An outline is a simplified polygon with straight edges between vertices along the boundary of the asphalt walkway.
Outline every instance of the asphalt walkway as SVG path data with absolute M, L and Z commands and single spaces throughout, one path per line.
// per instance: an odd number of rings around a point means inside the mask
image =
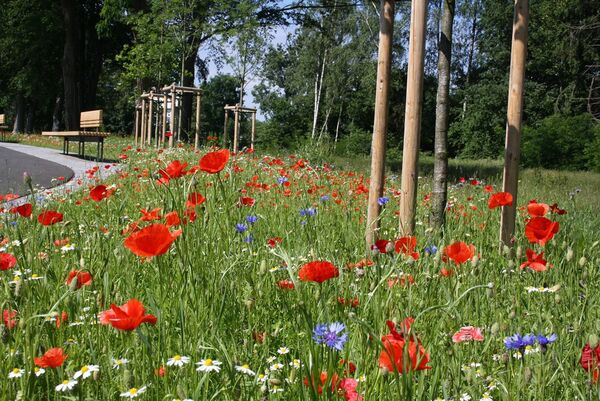
M 60 150 L 32 146 L 15 143 L 0 142 L 0 194 L 15 193 L 26 196 L 29 192 L 23 181 L 23 173 L 27 172 L 32 178 L 34 186 L 39 189 L 38 194 L 48 195 L 53 194 L 67 193 L 88 185 L 94 179 L 88 177 L 87 171 L 95 167 L 99 167 L 95 177 L 103 179 L 116 172 L 118 168 L 114 164 L 104 163 L 83 159 L 76 156 L 62 154 Z M 27 198 L 23 197 L 11 202 L 10 207 L 25 202 Z

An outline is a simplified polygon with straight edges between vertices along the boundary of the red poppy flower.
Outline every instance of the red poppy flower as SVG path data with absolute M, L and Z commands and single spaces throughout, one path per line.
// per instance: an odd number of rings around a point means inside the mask
M 383 254 L 387 253 L 390 242 L 391 241 L 387 240 L 380 239 L 375 242 L 371 247 L 372 250 Z
M 10 269 L 16 266 L 17 262 L 17 260 L 15 256 L 11 254 L 7 253 L 0 253 L 0 270 L 5 271 Z
M 552 265 L 547 266 L 547 262 L 544 258 L 544 251 L 537 255 L 531 248 L 526 250 L 527 261 L 521 264 L 520 268 L 523 269 L 527 267 L 537 272 L 547 271 L 547 267 L 552 267 Z
M 550 206 L 544 203 L 538 203 L 537 201 L 533 200 L 532 202 L 531 200 L 527 206 L 527 209 L 530 216 L 535 217 L 544 217 L 550 210 Z
M 92 281 L 92 276 L 89 272 L 85 271 L 78 271 L 73 270 L 69 274 L 66 281 L 66 284 L 70 286 L 72 282 L 76 277 L 77 281 L 77 287 L 78 289 L 82 287 L 83 286 L 87 286 L 91 285 Z
M 512 206 L 513 202 L 513 197 L 511 193 L 507 192 L 498 192 L 489 197 L 488 208 L 491 209 L 502 206 Z
M 7 329 L 11 330 L 15 327 L 17 322 L 16 318 L 17 314 L 17 311 L 13 310 L 3 310 L 2 315 L 2 320 Z
M 295 286 L 293 282 L 289 280 L 281 280 L 276 283 L 276 284 L 279 288 L 284 289 L 290 289 L 290 290 L 295 288 Z
M 491 185 L 486 185 L 484 188 L 484 192 L 488 193 L 492 193 L 494 190 L 493 186 Z
M 95 201 L 98 202 L 108 197 L 109 195 L 107 188 L 105 185 L 98 185 L 90 190 L 90 198 Z
M 551 212 L 559 215 L 563 215 L 567 213 L 567 211 L 563 209 L 559 208 L 557 203 L 552 204 L 554 205 L 550 205 L 550 208 Z
M 484 341 L 484 337 L 482 333 L 481 328 L 470 326 L 463 327 L 451 337 L 454 343 L 459 343 L 467 341 L 480 341 L 478 342 Z
M 199 205 L 200 205 L 206 201 L 206 199 L 202 194 L 195 192 L 189 194 L 186 203 L 186 207 L 195 207 Z
M 586 344 L 582 350 L 580 361 L 580 366 L 585 370 L 593 373 L 593 380 L 595 384 L 598 380 L 600 363 L 600 345 L 596 346 L 593 350 L 589 344 Z
M 182 163 L 178 160 L 175 160 L 168 164 L 166 168 L 160 170 L 157 172 L 161 175 L 160 183 L 168 183 L 172 179 L 180 178 L 186 175 L 188 173 L 184 169 L 188 166 L 187 162 Z
M 267 245 L 272 248 L 275 248 L 278 244 L 282 242 L 282 238 L 280 237 L 273 237 L 267 240 Z
M 181 221 L 178 215 L 177 211 L 173 211 L 168 213 L 164 216 L 165 222 L 167 227 L 171 227 L 176 226 L 181 224 Z
M 245 206 L 254 206 L 255 202 L 255 199 L 250 197 L 241 197 L 240 200 L 240 205 Z
M 417 241 L 415 236 L 409 236 L 405 237 L 402 237 L 395 241 L 395 251 L 397 254 L 401 253 L 405 255 L 411 256 L 415 260 L 419 260 L 419 254 L 420 253 L 416 252 Z
M 170 233 L 168 226 L 161 224 L 154 224 L 132 234 L 124 241 L 124 245 L 135 254 L 141 257 L 151 257 L 161 255 L 167 252 L 174 241 L 182 232 L 181 229 Z
M 55 211 L 48 210 L 43 212 L 38 215 L 38 222 L 43 225 L 47 226 L 48 225 L 52 225 L 63 221 L 63 216 L 62 214 Z
M 163 210 L 160 208 L 156 208 L 151 211 L 149 211 L 145 208 L 140 211 L 142 215 L 141 221 L 151 221 L 160 220 L 161 218 L 160 212 Z
M 145 308 L 141 302 L 136 299 L 131 299 L 125 304 L 119 307 L 114 304 L 111 304 L 111 309 L 101 312 L 100 317 L 100 323 L 105 325 L 109 324 L 115 328 L 120 330 L 131 331 L 135 329 L 143 323 L 148 323 L 152 325 L 156 325 L 157 319 L 153 314 L 145 314 Z
M 397 333 L 394 322 L 387 321 L 388 328 L 390 329 L 390 334 L 381 337 L 384 347 L 380 354 L 379 359 L 379 366 L 390 371 L 396 371 L 401 374 L 413 370 L 421 370 L 432 369 L 427 364 L 429 361 L 429 356 L 419 341 L 415 342 L 415 336 L 411 335 L 407 341 L 404 333 Z
M 11 209 L 11 213 L 17 213 L 23 217 L 28 218 L 31 216 L 33 208 L 32 204 L 28 203 L 15 207 Z
M 525 230 L 525 234 L 528 240 L 532 243 L 536 243 L 542 246 L 544 246 L 547 241 L 551 240 L 554 236 L 559 230 L 559 222 L 554 222 L 544 217 L 533 217 L 526 225 Z
M 47 350 L 43 356 L 34 358 L 34 362 L 36 366 L 43 368 L 56 368 L 61 366 L 67 358 L 62 348 L 52 348 Z
M 331 263 L 326 261 L 313 261 L 303 265 L 299 272 L 299 279 L 302 281 L 310 281 L 320 283 L 339 276 L 339 272 L 338 268 Z
M 218 151 L 208 153 L 201 158 L 199 164 L 200 169 L 210 174 L 217 173 L 224 169 L 230 157 L 230 153 L 228 149 L 223 149 Z
M 450 259 L 454 261 L 458 265 L 464 263 L 469 260 L 474 256 L 475 249 L 473 245 L 468 245 L 461 241 L 459 241 L 445 247 L 443 253 L 445 257 Z

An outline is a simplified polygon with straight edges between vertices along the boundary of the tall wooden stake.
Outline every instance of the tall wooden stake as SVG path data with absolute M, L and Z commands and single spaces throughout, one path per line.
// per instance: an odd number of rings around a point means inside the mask
M 423 91 L 424 58 L 427 0 L 412 0 L 409 51 L 407 81 L 407 89 L 405 113 L 405 124 L 402 163 L 400 218 L 400 232 L 404 235 L 412 235 L 414 231 L 416 210 L 416 196 L 418 180 L 418 159 L 420 143 L 420 132 Z
M 148 102 L 149 102 L 147 130 L 147 133 L 145 133 L 147 136 L 146 142 L 148 145 L 152 145 L 152 140 L 153 118 L 153 92 L 151 91 L 149 95 Z
M 233 149 L 233 153 L 237 154 L 238 150 L 239 142 L 239 111 L 238 109 L 239 105 L 236 105 L 236 108 L 234 112 L 234 130 Z
M 135 110 L 135 117 L 134 136 L 134 146 L 137 147 L 138 137 L 139 124 L 140 116 L 140 111 L 138 107 L 136 107 Z
M 379 50 L 378 59 L 377 82 L 371 154 L 371 168 L 366 231 L 365 236 L 366 240 L 367 254 L 369 253 L 372 245 L 376 239 L 376 232 L 379 227 L 380 206 L 378 200 L 383 194 L 385 162 L 385 147 L 388 118 L 388 99 L 391 65 L 391 52 L 393 37 L 393 28 L 395 5 L 395 0 L 380 0 L 381 9 L 380 18 Z
M 167 111 L 168 101 L 168 97 L 165 93 L 162 98 L 162 132 L 160 136 L 160 147 L 164 147 L 166 130 L 167 126 Z
M 140 129 L 139 142 L 139 146 L 143 148 L 144 146 L 145 141 L 146 123 L 146 99 L 142 97 L 141 108 L 141 116 Z
M 195 131 L 195 136 L 194 149 L 198 149 L 199 145 L 200 127 L 201 119 L 200 121 L 201 115 L 201 96 L 198 92 L 196 95 L 197 100 L 196 105 L 196 110 Z
M 175 85 L 173 82 L 171 92 L 171 104 L 170 125 L 170 131 L 171 135 L 169 138 L 169 148 L 173 147 L 173 140 L 175 133 L 175 122 L 176 102 L 176 98 Z
M 525 65 L 527 49 L 529 12 L 528 7 L 528 0 L 515 0 L 513 23 L 513 32 L 508 100 L 505 148 L 505 159 L 503 181 L 503 191 L 511 193 L 513 197 L 513 205 L 502 207 L 500 236 L 501 244 L 512 247 L 512 240 L 514 235 L 515 227 L 518 181 L 518 175 L 520 156 L 520 141 L 522 122 L 524 79 L 525 75 Z
M 256 130 L 256 112 L 255 112 L 253 113 L 252 114 L 252 118 L 251 137 L 251 149 L 254 150 L 254 146 Z
M 228 133 L 227 129 L 228 123 L 228 114 L 229 112 L 226 108 L 225 110 L 224 122 L 223 141 L 223 147 L 224 149 L 228 147 Z M 228 107 L 227 103 L 226 106 L 227 107 Z

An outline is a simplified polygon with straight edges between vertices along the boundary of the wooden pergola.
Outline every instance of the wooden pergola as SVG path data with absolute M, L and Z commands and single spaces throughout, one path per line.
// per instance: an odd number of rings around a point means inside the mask
M 138 99 L 135 114 L 134 140 L 135 146 L 153 145 L 160 147 L 164 146 L 167 139 L 167 132 L 171 132 L 168 138 L 168 146 L 172 148 L 175 135 L 180 141 L 181 133 L 181 118 L 183 98 L 184 94 L 190 94 L 196 98 L 195 129 L 194 147 L 198 149 L 201 121 L 201 100 L 203 91 L 199 88 L 178 86 L 174 83 L 158 90 L 154 88 L 149 92 L 142 94 Z
M 227 131 L 228 123 L 228 118 L 229 112 L 234 112 L 234 128 L 233 151 L 235 153 L 237 153 L 239 149 L 240 117 L 240 113 L 249 113 L 251 116 L 252 127 L 251 130 L 251 143 L 250 147 L 253 151 L 254 147 L 256 127 L 256 117 L 257 109 L 243 107 L 238 104 L 234 105 L 225 105 L 224 110 L 225 115 L 224 122 L 224 136 L 225 146 L 227 146 L 227 141 L 228 135 Z

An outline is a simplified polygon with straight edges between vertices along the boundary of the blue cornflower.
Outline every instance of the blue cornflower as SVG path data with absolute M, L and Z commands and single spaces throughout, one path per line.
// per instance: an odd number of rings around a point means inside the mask
M 339 322 L 334 322 L 329 324 L 317 324 L 313 331 L 313 340 L 318 344 L 323 344 L 331 348 L 341 351 L 343 348 L 347 340 L 347 334 L 342 332 L 347 328 L 343 323 Z
M 12 226 L 16 226 L 18 224 L 17 221 L 11 221 L 10 224 Z
M 279 176 L 277 179 L 278 184 L 282 184 L 286 182 L 288 182 L 288 178 L 284 176 Z
M 506 348 L 509 349 L 519 349 L 525 347 L 525 345 L 523 341 L 523 337 L 519 334 L 517 333 L 512 336 L 505 338 L 504 343 Z
M 383 197 L 378 198 L 378 203 L 381 207 L 382 206 L 388 203 L 390 198 L 385 196 Z
M 254 240 L 253 236 L 251 235 L 249 235 L 244 238 L 244 242 L 248 243 L 252 243 Z
M 435 245 L 428 245 L 430 246 L 426 246 L 424 250 L 425 254 L 430 255 L 434 255 L 437 253 L 438 249 Z
M 241 223 L 237 223 L 239 224 L 236 224 L 236 230 L 238 233 L 242 233 L 246 231 L 248 229 L 247 225 Z
M 324 202 L 328 201 L 330 200 L 330 196 L 328 195 L 322 195 L 320 198 L 321 201 Z
M 254 215 L 249 215 L 245 217 L 247 222 L 252 224 L 256 222 L 258 219 L 258 217 Z
M 317 212 L 315 208 L 308 208 L 304 209 L 300 209 L 300 216 L 304 217 L 309 216 L 314 216 Z
M 547 345 L 556 341 L 557 340 L 557 336 L 556 334 L 552 334 L 548 336 L 539 335 L 535 336 L 539 344 L 543 347 L 547 346 Z

